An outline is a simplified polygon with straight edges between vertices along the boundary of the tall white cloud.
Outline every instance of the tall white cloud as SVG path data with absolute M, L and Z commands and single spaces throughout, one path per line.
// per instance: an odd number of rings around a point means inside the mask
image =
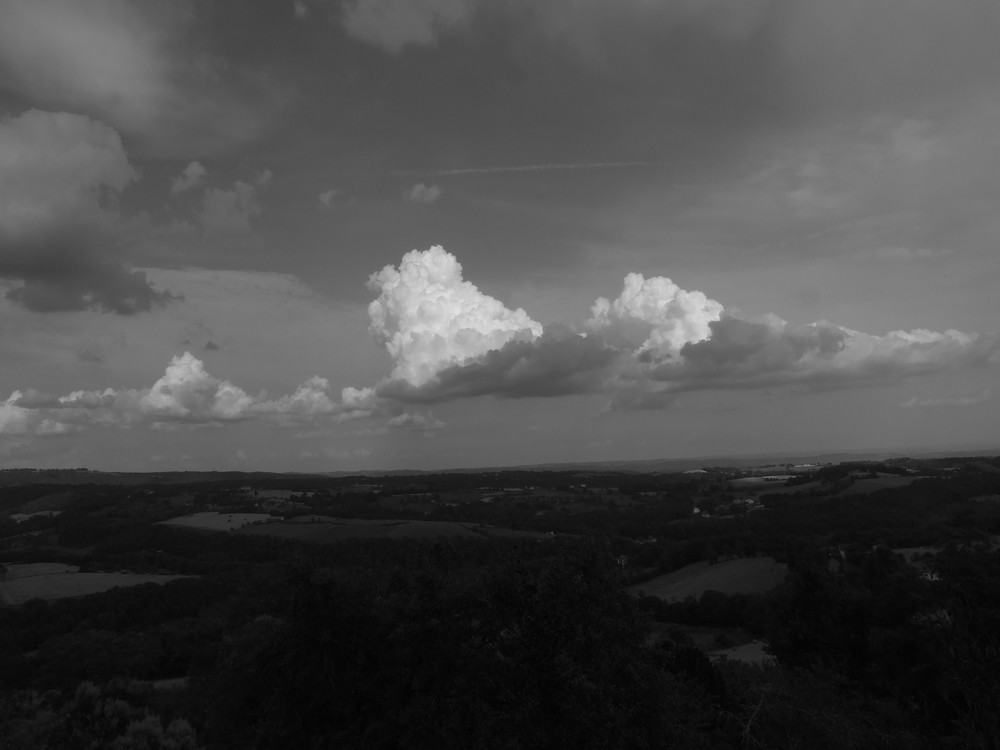
M 444 369 L 465 364 L 514 340 L 532 340 L 542 335 L 542 326 L 530 318 L 523 309 L 510 310 L 496 299 L 482 293 L 475 285 L 463 279 L 461 263 L 439 245 L 424 251 L 412 251 L 404 255 L 398 268 L 389 264 L 369 279 L 369 287 L 379 295 L 369 306 L 372 333 L 382 341 L 394 361 L 392 376 L 416 387 L 424 385 Z
M 592 308 L 592 315 L 587 327 L 604 335 L 611 343 L 632 348 L 639 353 L 648 353 L 659 356 L 675 356 L 685 344 L 704 340 L 710 336 L 710 323 L 719 319 L 724 307 L 699 291 L 685 291 L 666 277 L 644 278 L 642 274 L 632 272 L 626 276 L 621 294 L 612 301 L 602 297 L 597 299 Z

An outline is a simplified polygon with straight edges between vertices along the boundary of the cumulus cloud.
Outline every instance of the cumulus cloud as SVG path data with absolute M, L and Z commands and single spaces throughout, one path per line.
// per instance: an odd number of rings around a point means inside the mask
M 461 263 L 439 245 L 424 251 L 412 251 L 404 255 L 398 268 L 389 264 L 369 278 L 369 288 L 379 295 L 369 306 L 372 333 L 383 343 L 394 361 L 392 377 L 419 389 L 445 368 L 467 363 L 514 340 L 530 341 L 542 335 L 542 326 L 530 318 L 523 309 L 511 310 L 494 298 L 484 294 L 473 284 L 463 279 Z
M 206 370 L 203 362 L 188 352 L 171 360 L 163 375 L 149 388 L 129 389 L 78 390 L 62 396 L 50 396 L 30 391 L 16 391 L 5 401 L 0 403 L 0 434 L 55 434 L 79 429 L 86 426 L 136 426 L 207 425 L 255 419 L 269 419 L 279 422 L 294 422 L 323 417 L 339 421 L 371 415 L 375 409 L 371 390 L 346 388 L 339 394 L 332 393 L 329 380 L 313 377 L 289 394 L 273 398 L 262 392 L 253 395 L 230 381 L 213 375 Z
M 815 390 L 892 383 L 906 378 L 961 368 L 989 365 L 1000 349 L 998 339 L 950 330 L 939 332 L 917 329 L 910 331 L 892 331 L 880 337 L 823 322 L 795 326 L 772 314 L 756 320 L 725 312 L 720 319 L 710 324 L 710 337 L 683 346 L 677 359 L 656 363 L 636 362 L 618 372 L 612 393 L 613 408 L 658 408 L 671 405 L 679 393 L 703 390 L 746 390 L 770 388 L 802 387 Z
M 30 417 L 30 411 L 18 405 L 23 393 L 15 390 L 6 400 L 0 403 L 0 434 L 23 434 L 28 428 Z
M 656 357 L 675 356 L 685 344 L 701 341 L 709 336 L 711 323 L 719 319 L 723 309 L 721 304 L 706 297 L 701 291 L 685 291 L 667 277 L 645 279 L 642 274 L 631 273 L 626 276 L 621 294 L 613 302 L 599 297 L 592 307 L 592 316 L 587 325 L 619 347 L 624 346 Z
M 189 353 L 174 358 L 161 377 L 150 388 L 78 391 L 59 397 L 18 390 L 0 405 L 0 434 L 56 434 L 90 425 L 145 425 L 218 424 L 248 419 L 265 419 L 280 423 L 300 423 L 318 419 L 388 418 L 388 429 L 431 430 L 437 422 L 430 416 L 409 413 L 405 406 L 481 396 L 506 398 L 549 397 L 596 392 L 610 396 L 610 409 L 668 408 L 684 392 L 711 390 L 828 389 L 884 384 L 943 371 L 1000 365 L 1000 338 L 948 329 L 942 332 L 918 329 L 873 335 L 823 321 L 798 326 L 772 314 L 753 317 L 726 308 L 700 291 L 682 289 L 668 278 L 628 274 L 618 298 L 596 300 L 591 317 L 578 328 L 553 324 L 544 327 L 521 309 L 511 310 L 467 280 L 456 257 L 439 246 L 405 254 L 398 266 L 388 265 L 370 277 L 368 286 L 378 295 L 369 306 L 370 331 L 385 347 L 394 363 L 390 375 L 369 387 L 333 390 L 328 379 L 315 376 L 287 395 L 253 394 L 208 372 L 201 361 Z M 973 405 L 976 399 L 910 400 L 903 407 Z
M 427 204 L 434 203 L 440 196 L 442 192 L 441 188 L 435 185 L 427 185 L 423 183 L 417 183 L 404 192 L 403 196 L 405 201 L 413 203 L 420 203 Z
M 14 391 L 6 400 L 0 403 L 0 436 L 13 435 L 31 435 L 43 437 L 68 434 L 79 430 L 79 426 L 49 417 L 21 404 L 25 402 L 30 403 L 32 394 L 24 394 L 19 391 Z
M 376 392 L 380 398 L 406 403 L 431 403 L 484 395 L 510 398 L 549 397 L 591 392 L 602 390 L 604 379 L 613 371 L 612 364 L 621 353 L 609 346 L 599 337 L 578 334 L 563 326 L 553 325 L 545 328 L 539 337 L 532 339 L 514 339 L 499 347 L 442 367 L 423 383 L 417 384 L 402 378 L 390 378 L 376 386 Z
M 212 55 L 195 45 L 199 9 L 186 3 L 126 2 L 119 0 L 90 0 L 84 4 L 71 0 L 14 0 L 0 4 L 0 85 L 39 105 L 90 114 L 137 138 L 144 148 L 162 154 L 206 153 L 251 140 L 260 134 L 276 110 L 280 95 L 257 75 Z
M 202 183 L 207 174 L 207 169 L 197 161 L 191 161 L 185 168 L 178 177 L 176 177 L 172 183 L 170 193 L 175 195 L 193 188 Z
M 317 198 L 319 206 L 319 210 L 323 211 L 330 210 L 338 199 L 342 197 L 342 191 L 332 188 L 318 194 Z
M 785 387 L 840 388 L 897 381 L 904 378 L 960 368 L 992 365 L 1000 361 L 1000 340 L 950 329 L 942 332 L 919 329 L 872 335 L 823 321 L 798 326 L 771 314 L 754 318 L 730 310 L 698 290 L 686 291 L 667 278 L 627 274 L 621 294 L 613 300 L 599 298 L 581 329 L 553 325 L 543 328 L 522 310 L 512 311 L 462 278 L 462 267 L 454 256 L 437 245 L 427 251 L 407 253 L 398 269 L 390 265 L 371 277 L 370 287 L 380 295 L 369 307 L 372 332 L 384 343 L 395 365 L 390 376 L 374 386 L 368 394 L 383 411 L 386 403 L 430 403 L 472 396 L 536 397 L 598 392 L 609 394 L 613 408 L 660 408 L 670 405 L 681 392 L 716 389 L 742 390 Z
M 153 288 L 142 272 L 132 270 L 125 264 L 121 222 L 114 207 L 122 190 L 137 178 L 116 131 L 83 115 L 32 110 L 0 121 L 0 278 L 22 280 L 23 285 L 6 293 L 9 299 L 29 309 L 42 312 L 79 310 L 89 308 L 126 314 L 146 311 L 173 298 Z

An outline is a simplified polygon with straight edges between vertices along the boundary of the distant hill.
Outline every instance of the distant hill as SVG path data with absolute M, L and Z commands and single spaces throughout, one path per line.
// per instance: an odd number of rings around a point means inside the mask
M 1000 456 L 1000 448 L 980 450 L 943 450 L 939 451 L 915 450 L 813 453 L 785 453 L 650 459 L 503 465 L 426 470 L 417 469 L 363 470 L 305 473 L 297 472 L 181 471 L 153 472 L 106 472 L 83 469 L 0 469 L 0 486 L 32 484 L 74 485 L 87 484 L 111 485 L 182 484 L 243 481 L 247 483 L 330 477 L 374 477 L 461 473 L 492 473 L 516 471 L 659 473 L 672 473 L 705 468 L 744 468 L 775 464 L 832 464 L 905 458 L 932 459 L 990 456 Z
M 703 468 L 720 468 L 725 467 L 744 468 L 774 464 L 834 464 L 865 461 L 881 461 L 894 458 L 933 459 L 1000 455 L 1000 449 L 972 451 L 881 451 L 864 452 L 763 454 L 719 457 L 712 456 L 678 459 L 665 458 L 651 459 L 553 463 L 444 470 L 431 473 L 451 473 L 460 472 L 483 473 L 501 471 L 575 471 L 653 473 L 671 473 Z M 365 472 L 372 475 L 395 473 L 422 473 L 421 472 Z

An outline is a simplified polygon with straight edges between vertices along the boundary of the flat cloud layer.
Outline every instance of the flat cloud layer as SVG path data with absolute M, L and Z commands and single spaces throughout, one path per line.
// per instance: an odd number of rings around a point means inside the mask
M 121 191 L 136 178 L 116 131 L 83 115 L 32 110 L 15 117 L 0 120 L 0 278 L 19 279 L 24 285 L 7 293 L 9 299 L 29 309 L 42 312 L 78 310 L 93 308 L 125 314 L 144 311 L 170 300 L 170 295 L 152 288 L 143 273 L 131 270 L 122 261 L 122 245 L 114 204 Z
M 236 384 L 210 374 L 190 352 L 173 358 L 162 377 L 148 388 L 78 391 L 58 397 L 18 390 L 0 405 L 0 434 L 58 435 L 88 426 L 201 425 L 257 419 L 285 422 L 382 416 L 395 428 L 441 426 L 430 416 L 405 412 L 404 404 L 426 404 L 479 396 L 508 398 L 551 397 L 582 393 L 605 393 L 616 410 L 668 407 L 680 393 L 701 390 L 748 390 L 768 388 L 832 389 L 878 384 L 949 370 L 1000 364 L 1000 339 L 952 330 L 940 332 L 918 329 L 871 335 L 823 321 L 796 326 L 772 314 L 754 318 L 729 310 L 700 291 L 683 289 L 668 278 L 627 274 L 619 297 L 595 301 L 591 317 L 578 329 L 558 325 L 542 326 L 521 309 L 512 310 L 465 279 L 458 259 L 439 246 L 405 254 L 398 267 L 389 265 L 371 276 L 368 286 L 379 295 L 368 307 L 372 334 L 384 345 L 394 364 L 391 375 L 371 387 L 342 389 L 337 399 L 327 378 L 313 377 L 289 394 L 273 398 L 264 393 L 251 394 Z

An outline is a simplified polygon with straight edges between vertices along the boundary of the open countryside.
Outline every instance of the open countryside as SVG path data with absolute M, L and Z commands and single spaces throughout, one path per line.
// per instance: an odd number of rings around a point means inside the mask
M 792 750 L 782 739 L 791 723 L 818 748 L 937 750 L 936 738 L 956 738 L 955 722 L 973 714 L 948 702 L 954 684 L 983 718 L 976 732 L 987 737 L 994 703 L 977 685 L 989 685 L 994 665 L 971 650 L 996 643 L 990 617 L 1000 516 L 1000 460 L 956 457 L 756 466 L 715 466 L 683 471 L 528 470 L 370 475 L 123 475 L 68 471 L 0 471 L 0 596 L 0 697 L 15 708 L 13 732 L 38 731 L 17 745 L 0 719 L 0 746 L 24 750 L 52 746 L 82 708 L 127 705 L 132 718 L 183 716 L 204 745 L 161 743 L 157 748 L 303 747 L 285 734 L 305 699 L 317 706 L 303 735 L 347 737 L 341 746 L 359 747 L 372 726 L 391 732 L 395 715 L 413 716 L 413 729 L 433 738 L 440 718 L 469 716 L 468 732 L 479 731 L 478 706 L 490 706 L 504 718 L 499 737 L 518 721 L 546 733 L 550 714 L 520 717 L 505 694 L 543 705 L 554 692 L 570 712 L 564 732 L 583 725 L 595 735 L 612 726 L 632 737 L 636 718 L 615 706 L 646 706 L 639 716 L 649 739 L 610 747 Z M 941 652 L 942 623 L 966 629 L 955 656 Z M 399 668 L 413 672 L 421 691 L 395 690 Z M 911 678 L 913 666 L 949 676 L 947 684 Z M 92 746 L 111 747 L 129 725 L 123 721 Z M 355 705 L 358 698 L 374 712 L 360 717 L 328 708 Z M 607 748 L 575 733 L 576 747 Z M 931 704 L 943 720 L 911 708 Z M 550 670 L 554 660 L 571 667 L 568 675 Z M 547 746 L 564 746 L 563 735 L 548 735 Z M 50 702 L 15 704 L 20 695 Z M 36 509 L 58 503 L 58 516 Z M 867 648 L 873 637 L 893 648 Z M 520 746 L 536 746 L 526 730 Z M 328 664 L 344 665 L 331 680 Z

